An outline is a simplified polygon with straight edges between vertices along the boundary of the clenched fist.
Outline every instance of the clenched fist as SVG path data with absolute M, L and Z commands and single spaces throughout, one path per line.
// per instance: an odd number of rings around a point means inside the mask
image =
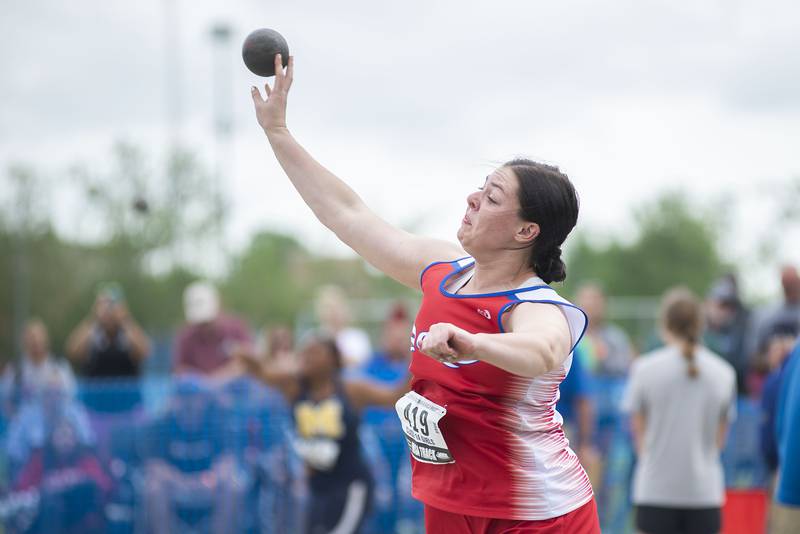
M 432 325 L 419 344 L 420 351 L 429 356 L 442 362 L 451 363 L 464 359 L 475 359 L 476 335 L 468 332 L 450 323 L 437 323 Z

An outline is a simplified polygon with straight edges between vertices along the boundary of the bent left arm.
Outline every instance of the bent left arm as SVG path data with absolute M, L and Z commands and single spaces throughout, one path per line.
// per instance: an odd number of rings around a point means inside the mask
M 565 316 L 556 305 L 540 303 L 522 302 L 509 313 L 506 333 L 492 334 L 479 333 L 473 334 L 448 323 L 440 323 L 433 325 L 421 343 L 421 351 L 427 355 L 444 362 L 452 362 L 464 359 L 479 359 L 516 375 L 533 378 L 553 370 L 563 363 L 570 353 L 572 342 L 568 323 Z

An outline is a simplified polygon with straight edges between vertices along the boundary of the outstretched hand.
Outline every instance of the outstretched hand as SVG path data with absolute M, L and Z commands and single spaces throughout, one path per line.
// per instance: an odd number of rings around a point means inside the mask
M 288 92 L 291 86 L 293 77 L 293 56 L 289 56 L 288 63 L 285 73 L 282 64 L 281 54 L 275 54 L 275 81 L 272 89 L 267 82 L 264 87 L 267 99 L 263 98 L 258 88 L 254 86 L 250 89 L 254 104 L 257 120 L 265 132 L 286 128 L 286 112 Z

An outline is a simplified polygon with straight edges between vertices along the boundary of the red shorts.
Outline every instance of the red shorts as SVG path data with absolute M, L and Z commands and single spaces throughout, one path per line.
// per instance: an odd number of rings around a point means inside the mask
M 425 505 L 425 534 L 462 534 L 466 533 L 483 534 L 601 534 L 595 500 L 593 499 L 579 508 L 559 517 L 543 520 L 520 520 L 496 519 L 456 514 Z

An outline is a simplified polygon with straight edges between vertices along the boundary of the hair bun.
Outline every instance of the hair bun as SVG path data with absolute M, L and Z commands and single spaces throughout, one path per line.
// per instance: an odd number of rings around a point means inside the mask
M 579 208 L 579 199 L 574 187 L 567 176 L 556 167 L 539 163 L 527 159 L 519 158 L 507 162 L 504 166 L 512 171 L 518 182 L 519 218 L 525 221 L 539 224 L 539 233 L 531 243 L 528 265 L 546 283 L 563 281 L 566 277 L 566 268 L 562 260 L 560 247 L 577 223 Z
M 536 273 L 545 283 L 560 282 L 566 279 L 566 267 L 561 258 L 562 252 L 561 247 L 554 247 L 536 261 Z

